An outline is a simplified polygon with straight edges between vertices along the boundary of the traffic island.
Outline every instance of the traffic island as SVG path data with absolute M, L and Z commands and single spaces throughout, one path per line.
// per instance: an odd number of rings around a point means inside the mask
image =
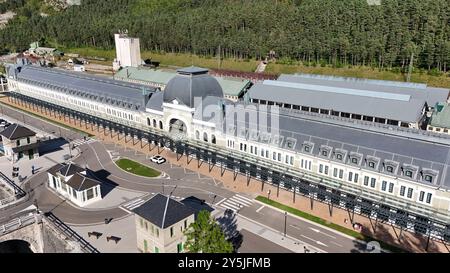
M 114 162 L 118 167 L 127 172 L 132 174 L 146 177 L 150 177 L 152 178 L 157 177 L 161 175 L 161 172 L 158 171 L 147 166 L 141 164 L 135 161 L 126 158 L 122 158 Z

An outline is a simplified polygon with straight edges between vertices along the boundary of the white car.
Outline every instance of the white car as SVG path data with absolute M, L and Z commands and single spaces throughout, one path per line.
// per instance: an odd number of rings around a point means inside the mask
M 166 162 L 166 159 L 161 156 L 157 155 L 155 156 L 153 156 L 149 159 L 153 162 L 158 164 L 162 164 L 162 163 Z

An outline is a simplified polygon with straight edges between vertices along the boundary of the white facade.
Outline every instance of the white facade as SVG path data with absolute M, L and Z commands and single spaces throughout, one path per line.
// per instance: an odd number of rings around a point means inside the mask
M 133 67 L 137 67 L 142 64 L 141 56 L 140 51 L 140 43 L 138 38 L 133 38 L 129 37 L 125 34 L 115 34 L 116 58 L 116 62 L 115 68 L 117 68 L 117 64 L 120 67 L 125 67 L 129 66 Z
M 180 105 L 175 102 L 163 104 L 163 112 L 150 109 L 146 111 L 136 111 L 126 110 L 106 104 L 101 104 L 87 99 L 38 86 L 26 84 L 9 79 L 9 88 L 22 94 L 89 114 L 145 130 L 151 130 L 169 133 L 171 121 L 178 120 L 184 123 L 186 130 L 186 136 L 189 140 L 196 141 L 213 149 L 232 151 L 236 157 L 241 156 L 257 164 L 268 163 L 295 171 L 314 181 L 319 181 L 328 186 L 339 184 L 343 192 L 361 192 L 367 197 L 401 207 L 409 206 L 409 209 L 419 212 L 427 212 L 432 209 L 448 216 L 450 209 L 450 192 L 439 188 L 432 183 L 428 185 L 410 180 L 406 176 L 384 173 L 354 165 L 342 163 L 308 154 L 286 149 L 225 134 L 219 130 L 215 130 L 215 124 L 197 120 L 192 116 L 195 109 Z
M 64 197 L 68 199 L 75 204 L 81 207 L 88 205 L 97 201 L 102 200 L 101 190 L 100 185 L 97 185 L 88 189 L 82 190 L 79 191 L 73 188 L 66 184 L 66 180 L 67 181 L 71 179 L 73 175 L 65 177 L 60 175 L 53 175 L 50 173 L 48 173 L 48 186 Z M 84 175 L 87 173 L 85 171 L 80 173 Z

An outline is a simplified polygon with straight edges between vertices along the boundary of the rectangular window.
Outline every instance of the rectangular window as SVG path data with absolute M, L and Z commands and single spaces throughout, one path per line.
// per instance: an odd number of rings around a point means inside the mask
M 311 170 L 312 168 L 311 169 L 312 165 L 311 167 L 312 163 L 310 160 L 308 163 L 308 169 Z
M 337 177 L 338 169 L 336 168 L 334 168 L 333 172 L 333 176 L 336 177 Z
M 278 161 L 281 162 L 282 161 L 282 157 L 281 153 L 278 153 Z
M 319 173 L 323 173 L 323 166 L 321 163 L 319 166 Z
M 413 188 L 408 188 L 407 196 L 408 198 L 412 198 L 413 190 Z
M 327 176 L 329 172 L 327 171 L 329 171 L 329 167 L 327 166 L 325 166 L 325 171 L 324 172 Z
M 171 227 L 170 230 L 170 237 L 173 237 L 174 233 L 173 227 Z
M 260 153 L 261 157 L 264 157 L 264 149 L 261 149 L 261 155 Z M 303 161 L 302 162 L 303 164 Z M 303 166 L 302 165 L 302 167 L 303 167 Z
M 368 186 L 369 181 L 369 177 L 367 176 L 365 176 L 364 179 L 364 185 L 367 186 Z
M 140 220 L 140 227 L 143 228 L 143 219 L 142 218 L 138 219 Z
M 425 193 L 424 191 L 420 191 L 419 197 L 419 201 L 423 202 Z
M 250 151 L 253 155 L 253 146 L 251 144 L 250 149 L 251 147 Z
M 354 178 L 354 182 L 358 182 L 359 175 L 357 174 L 359 173 L 355 173 Z
M 272 159 L 275 160 L 276 160 L 276 152 L 273 152 L 273 154 Z
M 376 179 L 375 178 L 371 178 L 371 187 L 374 188 L 375 188 L 376 184 Z
M 269 151 L 267 149 L 265 153 L 266 158 L 269 158 Z
M 305 160 L 301 159 L 301 168 L 304 168 L 304 161 Z
M 353 179 L 353 173 L 351 172 L 349 172 L 348 177 L 348 181 L 352 181 Z
M 427 195 L 426 203 L 430 204 L 431 202 L 432 195 L 433 194 L 429 193 Z
M 184 229 L 187 229 L 187 220 L 185 220 L 184 223 Z
M 339 172 L 339 178 L 342 179 L 343 179 L 343 172 L 342 168 Z
M 401 186 L 400 191 L 400 196 L 404 196 L 405 194 L 405 190 L 406 190 L 405 186 Z
M 254 147 L 254 154 L 257 155 L 258 155 L 257 147 Z
M 387 182 L 386 181 L 382 181 L 382 185 L 381 189 L 382 191 L 386 191 L 387 187 Z
M 292 155 L 290 158 L 290 164 L 293 165 L 294 165 L 294 158 Z
M 289 156 L 287 155 L 285 155 L 285 163 L 288 164 L 289 162 Z
M 389 193 L 393 193 L 394 185 L 394 183 L 389 183 L 389 191 L 388 189 Z

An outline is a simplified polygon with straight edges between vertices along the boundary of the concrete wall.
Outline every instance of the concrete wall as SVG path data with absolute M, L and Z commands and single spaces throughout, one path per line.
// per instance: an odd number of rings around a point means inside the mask
M 23 227 L 0 237 L 0 242 L 3 242 L 11 240 L 23 240 L 29 243 L 31 250 L 35 253 L 58 253 L 81 252 L 80 248 L 78 243 L 71 241 L 52 226 L 47 219 L 43 218 L 32 224 L 24 227 Z

